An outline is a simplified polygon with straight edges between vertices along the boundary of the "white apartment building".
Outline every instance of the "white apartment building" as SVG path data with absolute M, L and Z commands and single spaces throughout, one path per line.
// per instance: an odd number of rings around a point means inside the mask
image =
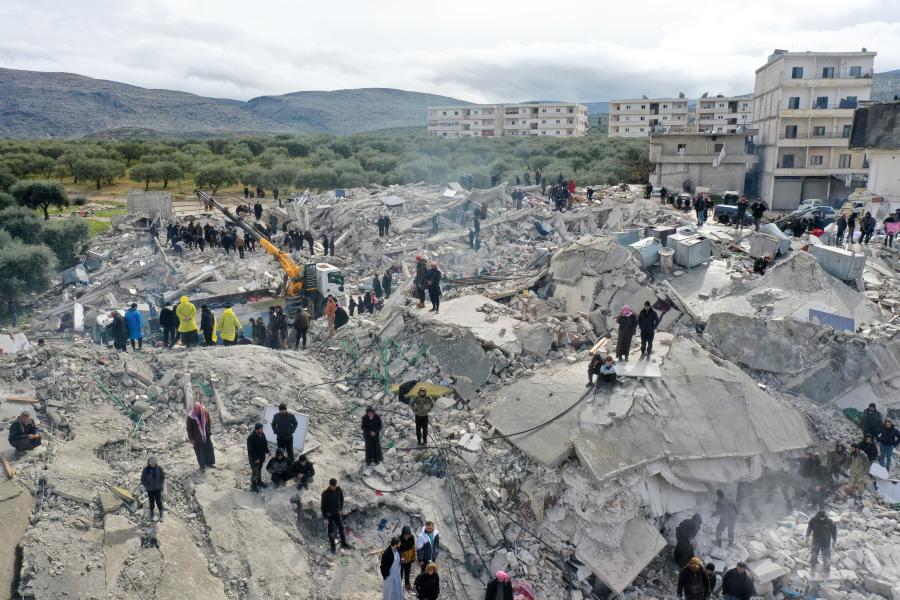
M 726 133 L 735 133 L 740 128 L 747 129 L 751 127 L 752 119 L 753 94 L 737 96 L 720 96 L 701 98 L 697 100 L 695 111 L 694 124 L 697 132 Z
M 688 125 L 688 101 L 684 98 L 665 98 L 645 99 L 610 100 L 608 132 L 608 137 L 648 137 L 655 127 L 657 132 L 686 130 Z
M 445 137 L 543 136 L 564 137 L 580 137 L 586 135 L 588 127 L 587 106 L 575 103 L 522 103 L 520 104 L 501 104 L 429 107 L 427 129 L 429 135 Z
M 789 52 L 776 49 L 765 65 L 757 69 L 753 98 L 753 128 L 759 130 L 754 140 L 759 157 L 756 193 L 774 210 L 795 209 L 803 199 L 818 198 L 833 201 L 846 198 L 857 186 L 864 185 L 868 171 L 863 150 L 848 148 L 854 112 L 858 102 L 870 99 L 875 52 L 858 52 Z

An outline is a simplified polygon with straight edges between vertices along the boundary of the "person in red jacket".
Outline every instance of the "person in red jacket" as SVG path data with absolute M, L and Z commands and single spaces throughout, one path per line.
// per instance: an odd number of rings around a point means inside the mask
M 574 194 L 576 189 L 574 179 L 570 179 L 568 183 L 568 190 L 570 195 Z

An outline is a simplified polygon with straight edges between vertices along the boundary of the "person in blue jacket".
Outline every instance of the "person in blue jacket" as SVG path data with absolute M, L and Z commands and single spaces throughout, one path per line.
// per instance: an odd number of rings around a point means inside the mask
M 143 334 L 143 321 L 141 313 L 138 311 L 136 303 L 132 303 L 130 307 L 125 314 L 125 319 L 128 330 L 128 334 L 132 349 L 142 350 Z

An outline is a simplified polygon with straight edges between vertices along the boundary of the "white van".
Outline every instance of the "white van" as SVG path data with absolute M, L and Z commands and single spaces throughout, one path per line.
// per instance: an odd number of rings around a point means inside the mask
M 814 208 L 821 207 L 830 206 L 830 204 L 827 200 L 819 199 L 807 199 L 802 201 L 797 209 L 792 212 L 797 213 L 805 212 Z

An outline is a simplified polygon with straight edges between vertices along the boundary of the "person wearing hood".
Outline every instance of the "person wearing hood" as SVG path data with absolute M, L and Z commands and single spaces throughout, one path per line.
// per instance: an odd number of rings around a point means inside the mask
M 416 537 L 416 549 L 417 559 L 423 572 L 428 563 L 437 561 L 440 549 L 440 536 L 432 521 L 426 521 Z
M 165 481 L 165 473 L 162 467 L 158 465 L 155 457 L 151 456 L 141 474 L 141 484 L 147 492 L 148 496 L 148 520 L 153 522 L 154 512 L 154 506 L 158 507 L 159 515 L 159 522 L 163 522 L 164 515 L 162 501 L 162 497 Z
M 425 292 L 427 288 L 426 278 L 427 272 L 427 267 L 423 256 L 418 255 L 416 258 L 416 273 L 414 281 L 417 297 L 419 301 L 417 305 L 419 309 L 424 308 L 425 304 Z
M 419 574 L 415 581 L 415 590 L 418 596 L 419 600 L 437 600 L 440 593 L 440 581 L 438 573 L 438 568 L 435 562 L 431 562 L 426 567 L 424 572 Z
M 126 312 L 124 317 L 128 328 L 128 336 L 131 344 L 132 350 L 142 350 L 143 336 L 143 321 L 141 313 L 138 311 L 136 303 L 132 303 L 130 307 Z
M 649 357 L 652 352 L 653 338 L 660 321 L 659 317 L 652 307 L 649 301 L 645 301 L 644 306 L 638 316 L 638 325 L 640 330 L 641 346 L 641 358 Z
M 292 461 L 288 459 L 283 448 L 278 447 L 274 456 L 270 459 L 266 465 L 266 471 L 270 474 L 270 478 L 274 486 L 283 485 L 294 476 Z
M 224 345 L 229 346 L 237 344 L 238 333 L 241 329 L 242 325 L 233 311 L 231 304 L 226 304 L 222 316 L 222 318 L 217 327 Z
M 268 486 L 262 480 L 261 472 L 265 458 L 270 452 L 264 432 L 263 424 L 258 422 L 247 438 L 247 449 L 248 459 L 251 469 L 251 491 L 255 493 L 259 491 L 259 488 L 264 488 Z
M 869 471 L 871 464 L 868 457 L 864 452 L 860 450 L 859 444 L 853 444 L 851 447 L 851 453 L 850 464 L 848 470 L 850 477 L 850 485 L 857 499 L 861 499 L 865 489 L 865 478 Z
M 216 319 L 213 313 L 205 303 L 201 307 L 201 315 L 200 328 L 203 334 L 205 346 L 211 346 L 216 344 Z
M 401 531 L 400 544 L 398 551 L 400 555 L 401 567 L 401 574 L 404 580 L 406 591 L 412 591 L 412 587 L 410 583 L 412 564 L 416 562 L 416 540 L 409 526 L 404 526 Z
M 432 307 L 431 312 L 439 313 L 440 299 L 442 294 L 441 285 L 441 281 L 443 278 L 443 274 L 440 270 L 436 261 L 432 261 L 431 266 L 426 273 L 425 281 Z
M 878 436 L 880 450 L 878 458 L 878 462 L 882 466 L 890 473 L 893 452 L 900 442 L 900 431 L 897 430 L 890 419 L 886 419 L 882 429 Z
M 676 565 L 679 569 L 685 566 L 694 555 L 693 540 L 699 532 L 702 522 L 701 516 L 696 512 L 692 518 L 686 519 L 680 522 L 675 531 L 676 540 L 676 544 L 673 555 Z
M 621 310 L 617 319 L 618 325 L 618 330 L 616 350 L 616 359 L 626 362 L 629 354 L 633 336 L 637 328 L 638 320 L 634 313 L 628 305 L 624 305 Z
M 372 289 L 378 297 L 383 297 L 383 292 L 381 282 L 377 274 L 373 276 Z
M 754 582 L 747 570 L 747 565 L 743 562 L 738 562 L 736 567 L 724 573 L 722 583 L 722 592 L 724 600 L 750 600 L 751 596 L 755 596 L 756 592 Z
M 738 510 L 736 504 L 731 499 L 726 496 L 722 490 L 716 490 L 717 500 L 714 516 L 718 516 L 719 520 L 716 530 L 716 545 L 722 547 L 722 535 L 727 529 L 729 545 L 732 545 L 734 541 L 734 531 L 738 515 Z
M 382 429 L 382 422 L 373 405 L 369 405 L 366 410 L 366 414 L 362 417 L 362 422 L 361 426 L 365 442 L 365 461 L 367 466 L 373 462 L 378 465 L 383 459 L 380 441 L 380 433 Z
M 680 570 L 677 585 L 676 597 L 688 600 L 706 600 L 710 595 L 709 580 L 703 569 L 702 563 L 698 557 L 692 557 L 686 566 Z
M 314 464 L 310 461 L 309 461 L 306 455 L 302 453 L 297 461 L 293 463 L 292 468 L 293 475 L 298 478 L 297 489 L 302 489 L 307 487 L 312 481 L 315 474 Z
M 382 554 L 380 566 L 380 572 L 384 581 L 383 600 L 403 600 L 403 585 L 401 577 L 401 561 L 399 553 L 400 539 L 394 536 L 390 541 L 388 546 Z
M 831 558 L 831 549 L 832 543 L 836 541 L 837 533 L 837 529 L 836 525 L 826 514 L 824 510 L 819 510 L 813 518 L 809 520 L 806 535 L 806 539 L 811 541 L 811 551 L 810 564 L 812 569 L 814 570 L 818 562 L 819 555 L 821 554 L 826 572 L 830 572 Z
M 513 592 L 509 574 L 504 571 L 497 571 L 494 578 L 487 584 L 485 594 L 484 600 L 513 600 Z
M 200 470 L 204 470 L 215 465 L 215 456 L 213 444 L 211 438 L 211 419 L 209 413 L 200 402 L 195 402 L 191 412 L 186 419 L 188 440 L 193 446 Z
M 196 346 L 199 340 L 197 323 L 196 322 L 196 308 L 189 300 L 187 296 L 181 296 L 178 304 L 175 310 L 175 313 L 179 320 L 178 331 L 183 344 L 187 347 Z
M 123 316 L 117 311 L 113 311 L 110 315 L 113 320 L 111 326 L 111 331 L 113 336 L 114 348 L 118 351 L 123 352 L 127 352 L 128 326 Z
M 390 272 L 386 271 L 383 275 L 381 281 L 382 289 L 384 293 L 382 297 L 387 298 L 391 295 L 392 289 L 392 278 Z

